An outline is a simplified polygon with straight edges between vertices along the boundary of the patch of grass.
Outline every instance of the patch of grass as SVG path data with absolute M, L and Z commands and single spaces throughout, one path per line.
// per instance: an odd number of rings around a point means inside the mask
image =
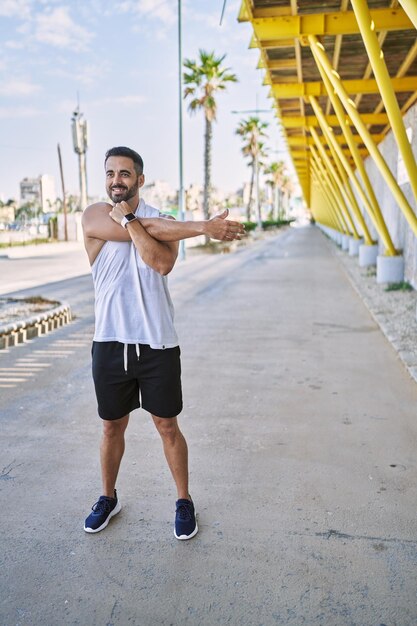
M 41 296 L 30 296 L 24 298 L 23 301 L 30 304 L 51 304 L 58 305 L 59 303 L 58 301 L 46 299 Z
M 405 292 L 414 290 L 413 286 L 408 282 L 406 281 L 400 281 L 402 282 L 392 283 L 388 284 L 386 288 L 385 289 L 386 292 L 395 291 L 401 291 Z
M 372 266 L 367 269 L 366 274 L 367 277 L 375 277 L 377 272 L 376 269 L 376 267 Z
M 52 243 L 53 241 L 52 239 L 48 238 L 34 238 L 34 239 L 23 241 L 18 241 L 5 243 L 0 243 L 0 248 L 6 248 L 24 246 L 28 245 L 48 243 Z

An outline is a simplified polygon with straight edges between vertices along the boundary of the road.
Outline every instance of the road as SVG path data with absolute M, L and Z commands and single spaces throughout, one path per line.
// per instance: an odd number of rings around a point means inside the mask
M 83 520 L 100 491 L 98 447 L 100 432 L 90 374 L 90 344 L 93 327 L 92 281 L 89 274 L 42 286 L 42 295 L 70 301 L 76 320 L 58 331 L 0 354 L 1 414 L 0 478 L 2 542 L 0 576 L 0 625 L 85 626 L 211 625 L 414 626 L 417 622 L 416 418 L 417 390 L 349 282 L 327 239 L 312 227 L 287 230 L 229 255 L 192 258 L 177 267 L 170 279 L 182 349 L 185 407 L 180 420 L 190 448 L 191 490 L 199 516 L 200 533 L 191 542 L 176 542 L 172 529 L 175 494 L 156 433 L 147 415 L 140 410 L 132 415 L 118 488 L 123 509 L 104 532 L 89 536 L 82 531 Z M 23 292 L 40 293 L 35 285 Z

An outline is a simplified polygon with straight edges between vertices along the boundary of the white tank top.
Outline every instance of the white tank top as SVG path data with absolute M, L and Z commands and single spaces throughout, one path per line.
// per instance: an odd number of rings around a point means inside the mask
M 115 341 L 127 344 L 147 344 L 156 350 L 178 346 L 178 338 L 173 324 L 174 310 L 167 283 L 167 277 L 161 275 L 150 267 L 143 261 L 133 243 L 108 241 L 102 247 L 92 266 L 92 273 L 95 291 L 95 328 L 94 341 L 100 342 Z M 142 198 L 135 213 L 139 217 L 159 217 L 160 213 L 157 209 L 146 205 Z

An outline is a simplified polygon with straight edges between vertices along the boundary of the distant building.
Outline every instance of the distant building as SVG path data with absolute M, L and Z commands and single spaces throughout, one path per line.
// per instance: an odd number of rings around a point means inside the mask
M 55 182 L 54 177 L 50 175 L 40 175 L 36 178 L 24 178 L 20 183 L 20 204 L 23 205 L 27 203 L 34 203 L 39 205 L 44 213 L 51 212 L 52 208 L 56 201 Z
M 142 195 L 147 204 L 156 208 L 162 211 L 170 210 L 176 202 L 177 193 L 167 182 L 160 180 L 156 180 L 142 187 L 141 197 Z
M 3 204 L 0 208 L 0 225 L 3 224 L 9 224 L 15 221 L 15 215 L 16 207 L 14 203 L 9 203 L 7 204 Z

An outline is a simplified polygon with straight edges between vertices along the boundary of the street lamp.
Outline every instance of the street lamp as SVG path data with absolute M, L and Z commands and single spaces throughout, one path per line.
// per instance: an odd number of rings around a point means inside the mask
M 184 194 L 183 173 L 183 72 L 182 68 L 183 64 L 182 55 L 182 5 L 181 0 L 178 0 L 178 61 L 179 95 L 179 194 L 178 199 L 180 219 L 183 221 L 185 220 Z M 181 240 L 179 246 L 179 256 L 180 260 L 185 260 L 185 244 L 184 240 Z
M 78 154 L 79 162 L 80 195 L 80 210 L 84 210 L 88 204 L 87 193 L 86 155 L 86 151 L 88 146 L 88 127 L 87 122 L 83 117 L 78 105 L 73 114 L 72 121 L 72 131 L 74 151 Z

